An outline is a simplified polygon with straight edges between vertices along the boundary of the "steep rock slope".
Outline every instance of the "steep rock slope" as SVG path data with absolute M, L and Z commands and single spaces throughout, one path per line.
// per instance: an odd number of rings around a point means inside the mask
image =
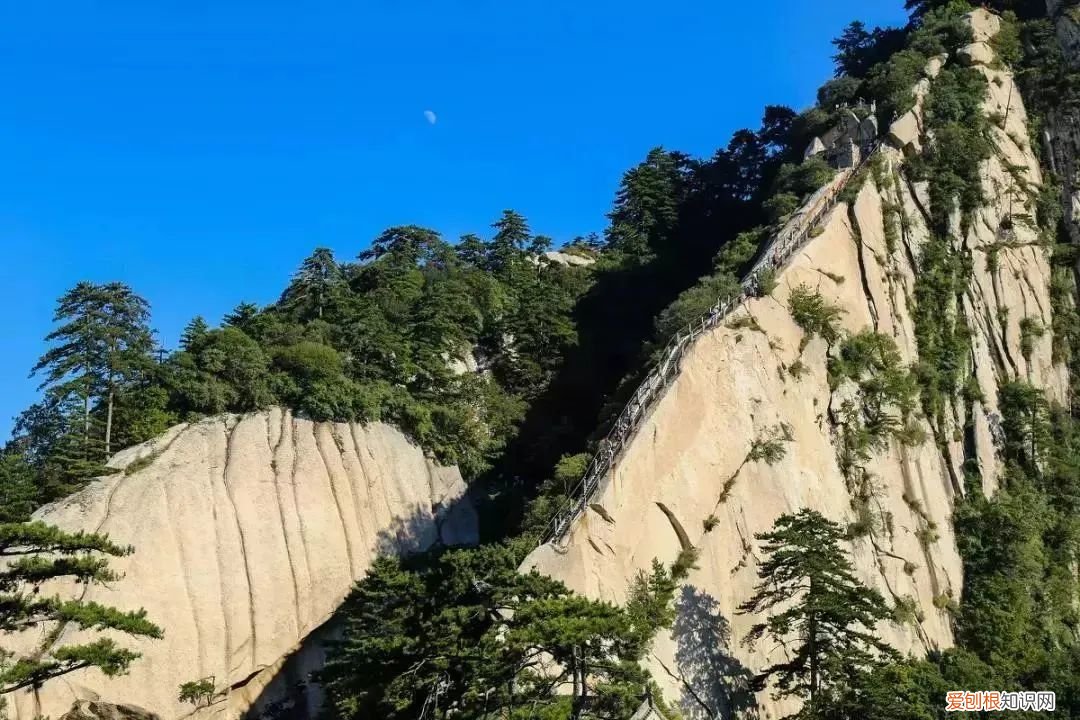
M 919 107 L 894 126 L 881 150 L 881 172 L 867 179 L 851 205 L 840 204 L 823 223 L 822 230 L 779 275 L 777 289 L 768 297 L 750 300 L 722 325 L 698 340 L 683 361 L 681 370 L 562 542 L 539 546 L 522 565 L 557 578 L 590 597 L 622 602 L 629 582 L 655 558 L 671 564 L 687 541 L 700 550 L 699 565 L 677 595 L 678 616 L 672 632 L 655 640 L 650 667 L 669 700 L 677 701 L 688 717 L 728 716 L 730 710 L 755 706 L 767 716 L 779 716 L 796 708 L 746 691 L 746 677 L 766 664 L 765 646 L 750 651 L 739 643 L 758 618 L 735 614 L 737 607 L 751 595 L 759 559 L 754 534 L 767 530 L 780 514 L 808 506 L 846 524 L 857 520 L 851 485 L 837 461 L 840 403 L 860 399 L 849 383 L 830 389 L 827 345 L 817 336 L 800 349 L 805 334 L 791 317 L 787 303 L 793 289 L 806 284 L 843 310 L 842 325 L 850 334 L 870 329 L 893 338 L 906 364 L 918 359 L 913 307 L 917 266 L 929 239 L 927 186 L 907 181 L 900 167 L 922 148 L 923 118 Z M 891 601 L 915 602 L 908 622 L 880 624 L 879 634 L 902 652 L 920 653 L 953 644 L 946 604 L 959 596 L 964 577 L 950 522 L 953 499 L 964 490 L 964 458 L 977 461 L 985 491 L 993 492 L 1000 469 L 995 443 L 998 386 L 1003 380 L 1020 378 L 1046 389 L 1051 398 L 1066 400 L 1067 372 L 1052 361 L 1050 332 L 1034 338 L 1023 325 L 1050 328 L 1049 253 L 1032 227 L 1010 218 L 1020 214 L 1041 181 L 1040 167 L 1027 142 L 1026 115 L 1011 73 L 985 65 L 997 19 L 982 11 L 972 15 L 977 44 L 959 56 L 990 79 L 985 111 L 1003 119 L 994 130 L 998 153 L 983 165 L 983 185 L 989 203 L 976 214 L 962 241 L 975 266 L 961 310 L 972 333 L 971 374 L 983 397 L 957 407 L 934 443 L 932 428 L 922 421 L 931 439 L 912 447 L 893 440 L 865 465 L 873 483 L 871 511 L 880 522 L 871 533 L 850 545 L 859 576 Z M 773 465 L 751 460 L 748 453 L 757 439 L 786 437 L 784 458 Z M 922 99 L 942 61 L 935 59 L 915 94 Z M 719 521 L 710 532 L 703 523 L 712 514 Z
M 1080 112 L 1073 97 L 1074 89 L 1071 94 L 1058 98 L 1058 102 L 1047 108 L 1046 127 L 1045 133 L 1051 150 L 1051 160 L 1054 170 L 1061 179 L 1065 210 L 1066 228 L 1073 244 L 1080 244 Z M 1073 72 L 1080 66 L 1080 16 L 1075 5 L 1061 0 L 1047 0 L 1046 4 L 1049 16 L 1053 19 L 1056 35 L 1065 60 Z
M 166 632 L 163 640 L 138 642 L 117 638 L 143 655 L 128 675 L 110 680 L 97 671 L 82 671 L 47 685 L 39 694 L 20 692 L 15 700 L 18 717 L 61 716 L 78 699 L 138 705 L 169 719 L 192 712 L 176 700 L 179 683 L 211 677 L 218 695 L 200 714 L 236 718 L 258 700 L 260 707 L 283 698 L 284 682 L 267 687 L 287 665 L 317 665 L 322 650 L 303 641 L 326 621 L 378 553 L 424 550 L 437 542 L 460 544 L 476 542 L 476 519 L 457 469 L 437 466 L 395 428 L 382 424 L 313 423 L 277 409 L 251 415 L 219 417 L 173 428 L 161 438 L 118 454 L 111 464 L 126 471 L 97 480 L 77 494 L 39 511 L 36 517 L 65 529 L 107 532 L 114 541 L 135 545 L 136 553 L 113 564 L 125 577 L 109 587 L 90 587 L 83 597 L 126 609 L 143 607 Z M 64 629 L 58 641 L 75 641 L 79 632 Z

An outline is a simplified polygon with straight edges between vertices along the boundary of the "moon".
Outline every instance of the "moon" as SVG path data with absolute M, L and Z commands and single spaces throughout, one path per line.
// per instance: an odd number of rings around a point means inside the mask
M 438 119 L 436 113 L 431 110 L 426 110 L 422 113 L 424 117 L 430 125 L 435 125 Z

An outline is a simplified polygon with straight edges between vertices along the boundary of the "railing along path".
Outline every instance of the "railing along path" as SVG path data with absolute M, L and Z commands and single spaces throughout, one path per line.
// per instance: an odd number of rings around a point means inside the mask
M 813 239 L 811 232 L 837 204 L 839 196 L 848 183 L 879 149 L 876 144 L 866 153 L 859 164 L 829 186 L 823 196 L 812 197 L 808 203 L 814 205 L 781 229 L 743 280 L 739 293 L 721 298 L 696 321 L 689 323 L 684 333 L 681 329 L 669 340 L 660 357 L 621 412 L 607 436 L 602 440 L 583 477 L 568 496 L 568 501 L 551 519 L 542 538 L 541 543 L 556 542 L 562 539 L 572 524 L 585 510 L 601 479 L 612 467 L 651 407 L 679 372 L 681 360 L 697 338 L 717 325 L 749 298 L 757 294 L 760 283 L 768 271 L 778 272 Z

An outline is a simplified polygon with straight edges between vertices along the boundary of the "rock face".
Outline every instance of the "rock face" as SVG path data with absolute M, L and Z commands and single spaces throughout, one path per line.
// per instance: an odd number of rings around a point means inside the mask
M 978 42 L 967 46 L 958 51 L 958 58 L 963 62 L 970 65 L 988 65 L 992 63 L 994 59 L 994 53 L 988 44 L 984 42 Z
M 1075 5 L 1067 7 L 1068 3 L 1063 0 L 1047 0 L 1046 4 L 1049 16 L 1054 19 L 1056 31 L 1059 43 L 1067 59 L 1074 65 L 1080 57 L 1080 14 L 1076 10 Z
M 523 565 L 554 577 L 590 597 L 622 602 L 631 579 L 657 558 L 667 564 L 675 560 L 686 538 L 701 551 L 698 565 L 677 595 L 678 616 L 671 633 L 656 638 L 649 664 L 667 699 L 678 703 L 687 718 L 728 717 L 733 709 L 756 707 L 767 717 L 777 717 L 798 708 L 746 690 L 745 678 L 765 665 L 767 645 L 750 651 L 739 642 L 760 618 L 736 614 L 737 607 L 751 596 L 760 559 L 754 534 L 768 530 L 780 514 L 809 506 L 844 524 L 856 521 L 850 490 L 837 460 L 835 411 L 849 389 L 830 390 L 826 367 L 828 347 L 817 337 L 800 350 L 805 335 L 792 319 L 786 303 L 793 288 L 807 284 L 843 310 L 842 325 L 851 333 L 870 329 L 893 337 L 907 364 L 919 358 L 912 311 L 917 263 L 929 238 L 927 187 L 907 182 L 899 171 L 906 157 L 900 148 L 883 147 L 881 182 L 870 175 L 851 207 L 840 203 L 824 224 L 824 229 L 779 276 L 777 289 L 768 297 L 751 300 L 728 321 L 700 339 L 684 358 L 681 372 L 651 412 L 562 544 L 537 547 Z M 1000 470 L 994 436 L 997 390 L 1003 380 L 1021 378 L 1045 389 L 1051 398 L 1066 400 L 1067 372 L 1051 360 L 1048 248 L 1038 243 L 1035 230 L 1010 218 L 1025 211 L 1026 193 L 1015 178 L 1022 176 L 1033 191 L 1042 183 L 1038 161 L 1027 146 L 1026 114 L 1009 72 L 978 65 L 991 82 L 985 112 L 1003 114 L 1005 128 L 993 128 L 999 153 L 984 164 L 983 181 L 988 200 L 959 242 L 972 253 L 974 273 L 960 309 L 973 333 L 972 376 L 984 396 L 942 431 L 944 448 L 930 440 L 912 448 L 895 442 L 868 462 L 881 526 L 849 545 L 860 578 L 892 601 L 911 598 L 918 616 L 905 623 L 881 622 L 877 632 L 901 652 L 921 653 L 953 644 L 946 601 L 959 596 L 964 578 L 950 519 L 954 499 L 963 492 L 964 426 L 971 427 L 967 456 L 977 459 L 986 492 L 994 492 Z M 746 460 L 754 440 L 789 433 L 785 457 L 774 465 Z M 1048 330 L 1023 350 L 1021 323 L 1025 318 Z M 719 520 L 710 532 L 702 524 L 712 514 Z M 909 152 L 915 138 L 904 136 L 899 144 Z M 735 478 L 727 497 L 723 485 Z
M 1066 226 L 1072 243 L 1080 245 L 1080 112 L 1073 97 L 1063 97 L 1047 110 L 1045 139 L 1050 151 L 1049 155 L 1054 169 L 1061 181 L 1065 210 Z M 1047 0 L 1048 12 L 1054 20 L 1056 36 L 1066 61 L 1074 72 L 1080 65 L 1080 16 L 1075 7 L 1066 8 L 1061 0 Z
M 980 9 L 968 14 L 965 19 L 965 24 L 971 28 L 974 41 L 988 43 L 997 35 L 1001 28 L 1001 20 L 999 16 L 984 9 Z
M 556 251 L 543 253 L 550 262 L 566 266 L 583 267 L 595 264 L 596 260 L 593 258 L 583 256 L 578 254 Z
M 160 720 L 160 716 L 135 706 L 80 700 L 59 720 Z
M 570 267 L 586 267 L 595 264 L 596 259 L 573 253 L 557 251 L 544 252 L 543 257 L 550 263 Z M 536 257 L 535 262 L 539 263 L 540 259 Z
M 174 428 L 159 439 L 117 454 L 112 464 L 128 470 L 98 480 L 71 497 L 39 511 L 37 517 L 66 529 L 100 531 L 137 551 L 112 563 L 125 577 L 109 587 L 90 587 L 83 597 L 125 609 L 143 608 L 166 631 L 163 641 L 117 639 L 143 654 L 126 676 L 110 679 L 95 671 L 80 671 L 48 685 L 38 694 L 18 692 L 14 704 L 18 718 L 63 715 L 76 700 L 134 703 L 168 719 L 192 713 L 176 699 L 180 682 L 211 678 L 217 697 L 200 714 L 232 718 L 279 701 L 285 685 L 278 676 L 300 677 L 321 662 L 321 649 L 304 641 L 323 625 L 378 554 L 424 550 L 437 542 L 465 545 L 476 541 L 476 519 L 457 469 L 436 466 L 400 432 L 385 424 L 314 423 L 278 409 L 251 415 L 220 417 Z M 62 643 L 78 641 L 80 632 L 66 628 L 58 639 Z

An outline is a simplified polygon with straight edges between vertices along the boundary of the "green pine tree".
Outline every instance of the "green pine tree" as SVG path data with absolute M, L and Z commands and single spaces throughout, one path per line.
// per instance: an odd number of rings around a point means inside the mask
M 343 607 L 344 635 L 333 648 L 320 680 L 327 691 L 331 715 L 342 718 L 579 718 L 629 718 L 650 685 L 648 677 L 639 664 L 657 627 L 670 624 L 674 584 L 662 566 L 637 580 L 631 590 L 630 611 L 574 595 L 563 584 L 541 575 L 517 573 L 521 547 L 488 545 L 481 548 L 443 552 L 439 557 L 377 560 Z
M 543 390 L 578 342 L 577 331 L 571 314 L 580 290 L 580 271 L 556 266 L 542 266 L 534 272 L 521 277 L 516 287 L 516 300 L 514 311 L 505 318 L 502 331 L 513 337 L 513 352 L 504 353 L 498 366 L 503 382 L 511 391 L 533 398 Z
M 486 251 L 484 243 L 479 236 L 471 233 L 462 236 L 455 248 L 456 253 L 461 262 L 470 267 L 475 268 L 483 268 L 486 255 Z
M 500 219 L 493 224 L 496 233 L 488 245 L 487 254 L 486 269 L 502 279 L 512 281 L 514 270 L 519 269 L 526 260 L 526 251 L 530 244 L 532 237 L 526 218 L 510 209 L 504 210 Z
M 209 326 L 202 316 L 195 316 L 185 327 L 182 332 L 180 340 L 180 348 L 183 350 L 190 350 L 192 346 L 200 341 L 210 330 Z
M 224 317 L 224 324 L 241 330 L 252 335 L 257 324 L 257 320 L 260 314 L 258 306 L 249 302 L 242 302 Z
M 344 275 L 331 250 L 320 246 L 308 257 L 302 263 L 282 297 L 280 305 L 301 318 L 322 318 L 327 307 L 344 287 Z
M 616 196 L 615 205 L 609 216 L 611 222 L 607 240 L 608 246 L 640 261 L 645 260 L 662 248 L 671 238 L 678 222 L 679 208 L 689 192 L 688 170 L 690 166 L 689 158 L 681 153 L 668 151 L 658 147 L 651 150 L 643 162 L 625 173 Z
M 739 607 L 739 613 L 757 615 L 783 608 L 751 628 L 743 642 L 749 646 L 766 639 L 787 656 L 763 669 L 757 677 L 759 688 L 771 679 L 775 684 L 777 698 L 794 696 L 808 701 L 807 717 L 816 717 L 817 703 L 823 693 L 837 691 L 876 665 L 880 658 L 893 658 L 894 651 L 877 638 L 874 631 L 875 623 L 891 616 L 888 607 L 877 592 L 862 585 L 854 575 L 853 568 L 840 544 L 845 535 L 841 526 L 812 510 L 804 509 L 795 514 L 786 514 L 779 518 L 770 532 L 757 534 L 766 558 L 757 571 L 760 581 L 753 596 Z
M 13 444 L 0 452 L 0 522 L 22 522 L 28 520 L 33 510 L 37 508 L 41 499 L 41 489 L 38 485 L 34 470 L 28 461 L 24 453 L 19 451 Z
M 112 451 L 113 416 L 118 393 L 123 392 L 125 385 L 136 381 L 152 365 L 153 335 L 148 325 L 149 307 L 147 302 L 122 283 L 97 284 L 82 281 L 60 298 L 53 318 L 59 325 L 45 339 L 53 345 L 39 360 L 31 372 L 44 374 L 43 389 L 57 402 L 72 398 L 77 399 L 82 407 L 84 457 L 107 459 Z M 105 418 L 100 452 L 92 443 L 91 412 L 98 404 L 104 408 Z
M 91 601 L 67 600 L 42 592 L 51 580 L 65 579 L 84 584 L 99 584 L 116 580 L 119 576 L 108 568 L 108 560 L 100 555 L 119 557 L 130 554 L 134 549 L 114 544 L 106 536 L 81 532 L 69 533 L 41 522 L 0 524 L 0 552 L 9 562 L 0 574 L 0 633 L 8 634 L 27 631 L 37 627 L 73 624 L 83 630 L 116 631 L 136 637 L 162 638 L 162 630 L 148 619 L 144 610 L 126 612 Z M 37 687 L 49 680 L 83 668 L 96 667 L 109 676 L 122 674 L 139 655 L 107 637 L 82 644 L 44 647 L 29 655 L 17 654 L 0 647 L 0 694 L 28 687 Z
M 274 399 L 269 386 L 269 359 L 258 343 L 237 326 L 230 324 L 221 328 L 193 334 L 187 348 L 169 359 L 166 381 L 169 386 L 172 408 L 184 417 L 204 413 L 213 414 L 227 411 L 247 412 L 267 407 Z
M 13 433 L 22 454 L 33 469 L 44 500 L 51 500 L 69 494 L 80 487 L 87 479 L 107 473 L 101 453 L 94 449 L 100 449 L 99 416 L 91 415 L 88 428 L 83 417 L 83 403 L 76 397 L 59 397 L 47 395 L 41 401 L 30 406 L 17 417 Z M 86 432 L 91 431 L 91 442 L 87 442 Z

